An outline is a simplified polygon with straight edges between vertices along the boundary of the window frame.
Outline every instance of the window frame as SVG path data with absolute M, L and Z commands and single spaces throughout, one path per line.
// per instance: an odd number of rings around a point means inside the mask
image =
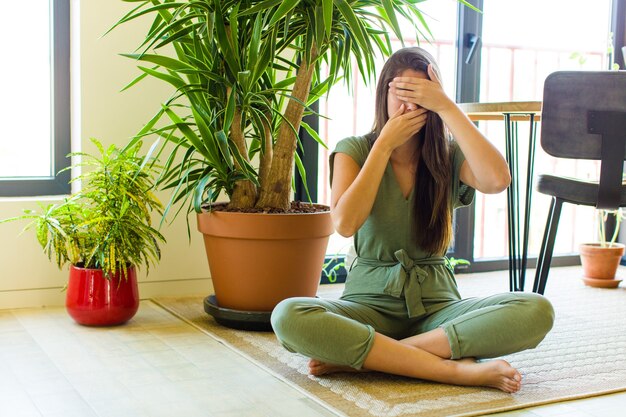
M 71 138 L 70 134 L 71 124 L 70 93 L 70 0 L 49 0 L 51 32 L 50 34 L 51 60 L 51 121 L 50 138 L 52 142 L 51 169 L 52 175 L 45 177 L 0 177 L 0 196 L 7 197 L 49 196 L 70 194 L 70 170 L 59 171 L 70 166 L 70 160 L 67 156 L 71 150 Z

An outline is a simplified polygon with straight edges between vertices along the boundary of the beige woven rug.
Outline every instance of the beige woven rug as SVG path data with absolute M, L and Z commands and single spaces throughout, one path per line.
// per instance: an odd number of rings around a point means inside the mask
M 306 392 L 314 398 L 350 416 L 473 416 L 626 390 L 626 288 L 600 289 L 585 287 L 580 280 L 580 267 L 553 268 L 546 293 L 555 306 L 557 316 L 554 329 L 538 348 L 504 357 L 523 374 L 523 386 L 520 392 L 512 395 L 486 388 L 470 388 L 431 383 L 377 373 L 341 374 L 319 377 L 307 375 L 307 358 L 288 352 L 279 346 L 273 334 L 232 330 L 219 326 L 203 311 L 202 297 L 154 300 L 161 306 L 252 359 L 287 382 Z M 464 297 L 487 295 L 508 290 L 506 272 L 458 275 L 458 283 Z M 338 289 L 328 290 L 322 287 L 323 296 L 336 296 Z M 626 270 L 622 269 L 617 273 L 626 276 Z

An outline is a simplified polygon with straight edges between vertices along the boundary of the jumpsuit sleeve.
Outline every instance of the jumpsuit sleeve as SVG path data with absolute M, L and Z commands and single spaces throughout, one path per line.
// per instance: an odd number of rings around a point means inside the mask
M 329 181 L 332 186 L 332 181 L 334 169 L 334 158 L 337 153 L 343 153 L 349 156 L 361 167 L 363 166 L 368 156 L 370 147 L 368 139 L 363 136 L 358 137 L 348 137 L 338 142 L 334 150 L 329 157 Z
M 465 156 L 456 142 L 452 140 L 451 147 L 451 152 L 453 169 L 452 188 L 452 205 L 453 209 L 470 205 L 474 199 L 475 193 L 475 189 L 463 183 L 460 179 L 460 172 L 462 164 L 465 160 Z

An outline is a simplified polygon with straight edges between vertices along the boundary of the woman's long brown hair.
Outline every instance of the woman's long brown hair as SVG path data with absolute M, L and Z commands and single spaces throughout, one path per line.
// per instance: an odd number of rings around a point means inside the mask
M 426 123 L 419 133 L 415 155 L 418 156 L 413 198 L 414 219 L 412 225 L 412 232 L 417 244 L 428 253 L 436 255 L 444 255 L 453 238 L 450 195 L 452 171 L 450 157 L 450 142 L 443 121 L 437 113 L 428 111 Z M 432 64 L 436 75 L 441 79 L 439 68 L 430 54 L 420 47 L 408 47 L 396 51 L 386 62 L 380 74 L 376 92 L 375 119 L 371 137 L 375 140 L 389 119 L 387 105 L 387 99 L 390 82 L 404 71 L 410 69 L 428 74 L 428 65 Z

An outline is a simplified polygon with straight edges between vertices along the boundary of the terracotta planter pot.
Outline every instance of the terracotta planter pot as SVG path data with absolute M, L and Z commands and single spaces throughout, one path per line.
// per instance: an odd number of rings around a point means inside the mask
M 119 273 L 109 279 L 105 278 L 102 270 L 83 268 L 71 266 L 66 298 L 66 308 L 70 316 L 79 324 L 91 326 L 108 326 L 121 324 L 131 319 L 137 311 L 139 306 L 139 295 L 135 267 L 131 266 L 128 270 L 125 277 L 120 277 Z
M 283 299 L 298 296 L 314 297 L 317 292 L 329 237 L 333 230 L 329 212 L 305 214 L 273 214 L 239 213 L 214 211 L 197 214 L 198 230 L 203 233 L 205 246 L 217 302 L 222 307 L 235 310 L 250 311 L 270 311 Z
M 587 243 L 580 245 L 580 254 L 584 275 L 586 277 L 594 279 L 605 279 L 610 280 L 614 279 L 620 261 L 625 251 L 625 244 L 615 243 L 610 247 L 601 247 L 599 243 Z

